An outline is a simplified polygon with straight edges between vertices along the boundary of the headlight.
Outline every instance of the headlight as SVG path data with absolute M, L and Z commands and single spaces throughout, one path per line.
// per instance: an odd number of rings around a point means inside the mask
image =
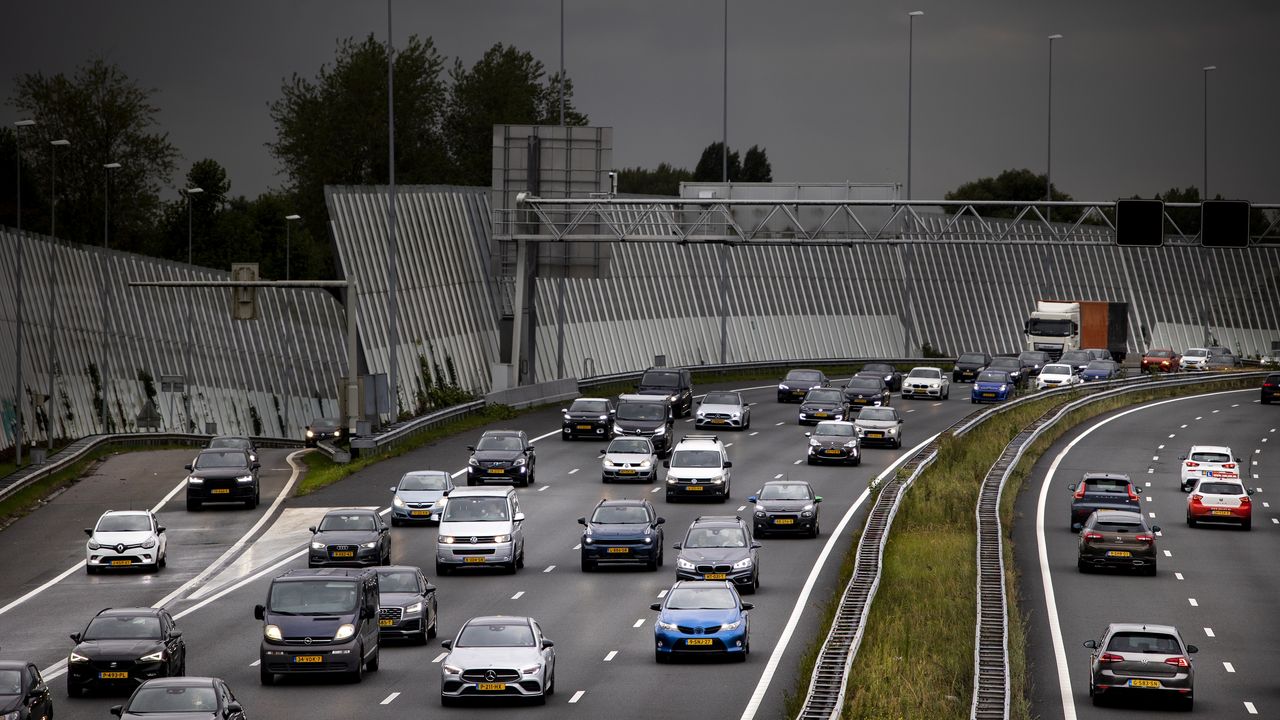
M 141 657 L 138 662 L 161 662 L 165 660 L 165 654 L 164 649 Z
M 527 462 L 526 458 L 521 457 L 516 459 L 513 463 L 513 466 L 516 467 L 524 466 Z
M 645 537 L 643 541 L 647 544 L 652 544 L 653 541 L 651 537 Z
M 521 674 L 526 675 L 532 675 L 541 672 L 542 668 L 542 664 L 537 664 L 531 666 L 525 667 L 520 669 Z
M 334 437 L 340 437 L 341 435 L 341 430 L 336 430 L 332 433 Z
M 655 436 L 662 435 L 666 434 L 666 429 L 665 425 L 655 428 L 654 434 Z
M 70 655 L 68 661 L 70 663 L 84 663 L 89 661 L 89 658 L 73 651 Z
M 421 613 L 423 609 L 423 603 L 420 601 L 407 607 L 403 611 L 405 615 L 411 615 Z
M 339 626 L 333 640 L 337 641 L 343 640 L 352 637 L 355 633 L 355 628 L 353 624 L 348 623 Z
M 438 542 L 441 544 L 454 544 L 456 540 L 455 536 L 440 535 L 438 538 Z
M 854 441 L 845 442 L 844 447 L 850 449 L 856 448 L 857 444 L 856 440 Z
M 16 710 L 8 713 L 0 714 L 0 720 L 19 720 L 20 711 Z
M 155 538 L 148 538 L 142 545 L 143 548 L 146 549 L 154 548 L 156 546 L 156 542 Z
M 779 384 L 778 387 L 779 390 L 788 390 L 791 388 L 785 384 Z
M 588 536 L 584 536 L 583 539 L 583 544 L 588 545 L 592 544 L 594 539 Z
M 710 479 L 711 484 L 721 484 L 725 481 L 723 476 L 719 476 L 714 478 Z
M 378 543 L 377 541 L 372 541 L 368 542 L 359 544 L 361 548 L 368 549 L 372 549 L 376 547 Z
M 741 626 L 741 620 L 730 623 L 720 625 L 719 631 L 725 631 L 734 630 Z
M 503 535 L 498 535 L 494 536 L 493 542 L 498 543 L 505 543 L 511 541 L 511 535 L 507 534 Z
M 677 625 L 673 623 L 669 623 L 659 620 L 655 622 L 655 626 L 659 629 L 670 631 L 675 631 L 678 629 Z
M 403 500 L 397 495 L 393 497 L 393 505 L 398 508 L 405 508 L 406 506 Z
M 315 433 L 311 430 L 307 430 L 305 434 L 307 438 L 313 438 L 315 437 Z
M 705 418 L 705 414 L 703 410 L 699 409 L 696 414 L 699 419 L 703 419 Z
M 282 641 L 282 633 L 279 627 L 273 624 L 264 625 L 264 635 L 267 640 Z
M 815 505 L 811 504 L 806 504 L 802 509 L 802 511 L 808 512 L 814 510 Z
M 454 675 L 460 675 L 464 670 L 460 667 L 446 663 L 442 664 L 442 668 L 445 674 Z
M 93 550 L 100 549 L 100 544 L 95 540 L 91 538 L 87 544 L 88 549 Z
M 890 382 L 892 380 L 892 376 L 891 375 L 886 375 L 884 378 L 885 383 L 886 382 Z
M 202 485 L 204 482 L 203 478 L 187 477 L 187 482 L 192 485 Z
M 732 413 L 731 414 L 731 418 L 736 420 L 741 418 L 741 413 L 740 411 L 736 411 Z
M 766 512 L 762 509 L 757 509 L 754 515 L 758 518 L 762 518 L 766 517 Z
M 471 466 L 478 466 L 479 464 L 477 460 L 473 457 L 469 457 L 471 458 L 468 458 L 468 464 Z
M 733 564 L 733 569 L 737 570 L 751 567 L 753 565 L 753 561 L 749 556 Z
M 251 483 L 254 479 L 252 475 L 246 475 L 244 476 L 237 477 L 237 482 L 242 483 Z
M 602 421 L 603 421 L 608 419 L 608 415 L 601 415 L 597 418 Z
M 809 437 L 809 445 L 812 447 L 819 447 L 820 443 L 815 439 L 811 437 L 810 439 Z
M 602 461 L 603 468 L 608 469 L 616 469 L 617 464 L 607 458 Z
M 615 423 L 612 428 L 612 432 L 616 435 L 624 434 L 624 430 L 617 424 Z
M 311 550 L 324 550 L 326 546 L 324 543 L 312 541 L 311 546 Z
M 639 464 L 640 469 L 649 469 L 653 466 L 651 460 L 646 459 Z
M 677 564 L 678 568 L 687 570 L 691 570 L 695 568 L 695 564 L 683 558 L 677 558 Z
M 666 480 L 668 484 L 675 484 L 679 482 L 679 478 L 668 473 Z
M 999 387 L 1000 392 L 1006 392 L 1008 388 L 1008 386 L 1003 384 Z

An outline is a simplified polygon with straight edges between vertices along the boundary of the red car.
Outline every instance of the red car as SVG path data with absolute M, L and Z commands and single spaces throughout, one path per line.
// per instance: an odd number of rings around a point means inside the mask
M 1180 355 L 1171 349 L 1149 349 L 1143 356 L 1141 360 L 1141 372 L 1151 371 L 1172 372 L 1179 370 Z
M 1199 481 L 1188 499 L 1187 512 L 1187 525 L 1194 528 L 1199 522 L 1221 522 L 1239 524 L 1243 530 L 1250 530 L 1252 509 L 1251 494 L 1239 481 L 1206 478 Z

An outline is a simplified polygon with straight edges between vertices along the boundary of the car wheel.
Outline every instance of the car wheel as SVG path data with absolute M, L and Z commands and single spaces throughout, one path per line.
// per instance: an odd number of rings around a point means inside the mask
M 191 512 L 196 512 L 202 510 L 202 501 L 188 499 L 186 502 L 187 510 Z
M 1194 696 L 1189 696 L 1182 700 L 1181 706 L 1181 710 L 1185 712 L 1189 712 L 1193 710 L 1194 704 Z
M 447 564 L 437 561 L 435 567 L 437 576 L 445 576 L 449 574 L 450 570 Z
M 658 664 L 663 664 L 667 663 L 668 659 L 666 655 L 660 651 L 655 650 L 655 662 Z
M 1193 528 L 1197 526 L 1197 522 L 1189 513 L 1186 518 L 1186 522 L 1188 526 Z
M 552 667 L 552 671 L 549 678 L 547 688 L 545 691 L 545 696 L 550 696 L 554 695 L 555 691 L 555 679 L 554 664 Z
M 1251 531 L 1251 518 L 1244 520 L 1241 526 L 1244 531 Z
M 97 574 L 99 570 L 97 567 L 86 563 L 86 574 L 90 575 Z
M 1157 565 L 1156 561 L 1152 561 L 1152 562 L 1146 569 L 1146 575 L 1153 577 L 1157 575 Z
M 522 545 L 518 556 L 516 560 L 516 567 L 521 568 L 525 567 L 525 557 L 524 550 Z
M 360 647 L 357 652 L 359 653 L 355 669 L 348 673 L 348 680 L 353 683 L 360 683 L 363 681 L 365 669 L 365 663 L 363 660 L 363 647 Z
M 854 466 L 860 466 L 861 462 L 861 458 L 860 456 L 853 459 L 852 464 Z
M 265 667 L 260 665 L 260 684 L 264 686 L 271 686 L 275 684 L 275 673 L 268 671 Z
M 1079 573 L 1089 573 L 1089 565 L 1082 559 L 1078 559 L 1077 565 Z
M 167 553 L 162 553 L 159 558 L 157 565 L 157 570 L 167 567 Z
M 454 707 L 457 703 L 456 699 L 442 694 L 440 697 L 440 702 L 442 707 Z
M 806 461 L 807 465 L 814 465 L 815 463 L 814 458 L 811 456 L 807 456 Z
M 978 402 L 976 399 L 972 399 L 971 397 L 971 403 L 974 404 L 978 404 Z
M 581 558 L 581 568 L 582 572 L 591 572 L 595 570 L 596 566 L 595 562 L 585 557 Z
M 815 518 L 815 521 L 813 527 L 810 533 L 810 538 L 815 538 L 819 537 L 820 533 L 820 527 L 818 522 Z
M 391 521 L 392 527 L 397 527 L 401 526 L 401 521 L 393 516 Z

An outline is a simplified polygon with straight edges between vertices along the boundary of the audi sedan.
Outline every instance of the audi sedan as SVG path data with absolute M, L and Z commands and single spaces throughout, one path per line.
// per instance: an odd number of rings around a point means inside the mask
M 977 377 L 971 390 L 971 402 L 975 404 L 982 402 L 1000 402 L 1008 400 L 1014 393 L 1014 384 L 1007 373 L 994 370 L 983 370 Z
M 73 697 L 85 692 L 97 690 L 132 690 L 145 681 L 156 678 L 185 675 L 186 645 L 169 612 L 162 608 L 107 608 L 98 613 L 81 632 L 71 633 L 70 638 L 75 644 L 68 658 L 67 671 L 67 692 Z
M 798 412 L 798 422 L 802 425 L 813 425 L 823 420 L 847 420 L 850 413 L 850 406 L 845 396 L 840 390 L 832 388 L 815 388 L 807 393 Z
M 469 619 L 465 622 L 454 639 L 442 641 L 441 646 L 449 653 L 441 660 L 441 705 L 450 706 L 466 699 L 505 698 L 524 698 L 540 705 L 555 691 L 555 669 L 556 657 L 553 642 L 545 636 L 538 622 L 529 617 L 486 616 Z
M 312 534 L 307 567 L 338 566 L 390 565 L 391 553 L 391 532 L 376 511 L 364 509 L 340 509 L 327 512 L 318 526 L 308 528 Z
M 694 422 L 696 429 L 713 429 L 722 428 L 727 429 L 746 430 L 750 428 L 751 416 L 751 408 L 737 391 L 707 392 L 696 410 Z
M 754 495 L 748 497 L 748 503 L 755 504 L 753 526 L 757 538 L 769 533 L 789 534 L 798 533 L 816 538 L 820 532 L 818 504 L 822 502 L 821 496 L 817 496 L 807 481 L 774 480 L 768 482 Z
M 675 656 L 717 654 L 745 662 L 750 650 L 749 635 L 749 612 L 754 605 L 742 601 L 733 587 L 725 581 L 686 581 L 677 581 L 661 602 L 650 604 L 650 609 L 659 613 L 654 624 L 655 662 L 662 663 Z
M 1203 479 L 1198 482 L 1188 498 L 1186 520 L 1189 527 L 1195 527 L 1202 522 L 1227 523 L 1237 524 L 1245 531 L 1251 530 L 1252 493 L 1240 481 L 1216 480 Z
M 1085 521 L 1080 534 L 1078 548 L 1078 570 L 1083 573 L 1097 569 L 1118 567 L 1138 571 L 1154 576 L 1157 571 L 1157 558 L 1156 533 L 1160 532 L 1160 526 L 1148 526 L 1145 519 L 1140 511 L 1099 509 L 1091 514 Z
M 111 714 L 126 720 L 150 720 L 159 718 L 165 720 L 246 720 L 242 705 L 224 681 L 218 678 L 200 677 L 182 677 L 148 680 L 136 689 L 126 704 L 114 706 L 110 709 Z
M 1116 695 L 1130 693 L 1135 695 L 1165 697 L 1179 702 L 1186 711 L 1192 709 L 1194 696 L 1194 668 L 1190 656 L 1198 651 L 1196 646 L 1186 644 L 1176 627 L 1141 623 L 1111 623 L 1103 632 L 1100 638 L 1084 641 L 1083 646 L 1090 649 L 1089 693 L 1094 705 L 1101 705 L 1106 699 Z
M 817 370 L 803 369 L 796 369 L 788 372 L 779 384 L 777 390 L 777 402 L 801 402 L 810 389 L 818 387 L 828 387 L 829 381 L 823 372 Z

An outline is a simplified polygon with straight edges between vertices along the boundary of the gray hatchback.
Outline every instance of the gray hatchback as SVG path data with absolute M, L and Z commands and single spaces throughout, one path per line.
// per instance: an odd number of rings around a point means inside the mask
M 1099 705 L 1107 698 L 1126 693 L 1153 695 L 1178 701 L 1186 711 L 1193 706 L 1194 670 L 1190 655 L 1197 652 L 1197 647 L 1185 643 L 1174 626 L 1131 623 L 1111 623 L 1098 639 L 1085 641 L 1083 645 L 1091 650 L 1089 693 L 1094 705 Z

